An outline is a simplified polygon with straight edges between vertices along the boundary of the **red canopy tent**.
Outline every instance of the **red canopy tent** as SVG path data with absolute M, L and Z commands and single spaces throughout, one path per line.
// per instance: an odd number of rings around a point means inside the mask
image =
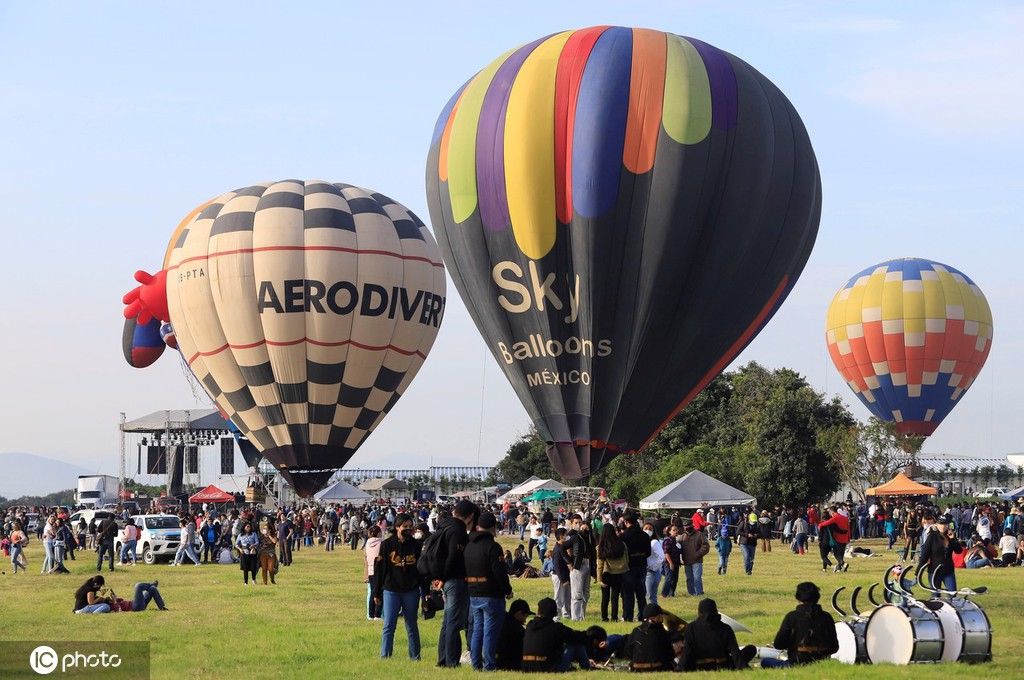
M 189 503 L 225 503 L 234 502 L 235 498 L 232 494 L 225 492 L 214 485 L 210 485 L 189 497 Z

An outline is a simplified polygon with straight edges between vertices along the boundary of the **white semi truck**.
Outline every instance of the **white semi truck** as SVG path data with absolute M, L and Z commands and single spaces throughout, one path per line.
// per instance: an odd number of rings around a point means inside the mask
M 76 503 L 80 506 L 99 508 L 108 503 L 116 503 L 118 499 L 118 493 L 119 483 L 116 477 L 108 475 L 84 475 L 78 477 L 78 487 L 76 497 Z

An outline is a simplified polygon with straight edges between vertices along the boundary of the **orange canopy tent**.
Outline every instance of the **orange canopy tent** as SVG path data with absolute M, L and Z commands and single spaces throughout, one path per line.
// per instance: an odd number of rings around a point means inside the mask
M 912 480 L 900 471 L 893 479 L 886 483 L 866 490 L 866 495 L 871 496 L 902 496 L 937 495 L 937 490 L 933 487 L 918 483 Z

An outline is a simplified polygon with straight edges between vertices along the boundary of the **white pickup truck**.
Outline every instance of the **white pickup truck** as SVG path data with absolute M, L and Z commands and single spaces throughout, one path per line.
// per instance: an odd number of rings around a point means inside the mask
M 180 543 L 181 533 L 180 520 L 178 516 L 167 514 L 156 515 L 139 515 L 133 516 L 135 524 L 140 530 L 140 537 L 137 542 L 136 551 L 147 565 L 155 564 L 160 557 L 174 558 Z M 121 542 L 120 533 L 115 543 L 115 554 L 120 556 Z M 202 545 L 197 532 L 196 547 L 199 549 Z

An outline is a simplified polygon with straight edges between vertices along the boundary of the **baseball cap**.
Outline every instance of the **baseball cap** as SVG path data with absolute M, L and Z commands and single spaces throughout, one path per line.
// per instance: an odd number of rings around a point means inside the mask
M 513 615 L 521 612 L 531 616 L 536 614 L 532 611 L 531 611 L 527 602 L 522 599 L 517 599 L 510 604 L 509 613 Z

